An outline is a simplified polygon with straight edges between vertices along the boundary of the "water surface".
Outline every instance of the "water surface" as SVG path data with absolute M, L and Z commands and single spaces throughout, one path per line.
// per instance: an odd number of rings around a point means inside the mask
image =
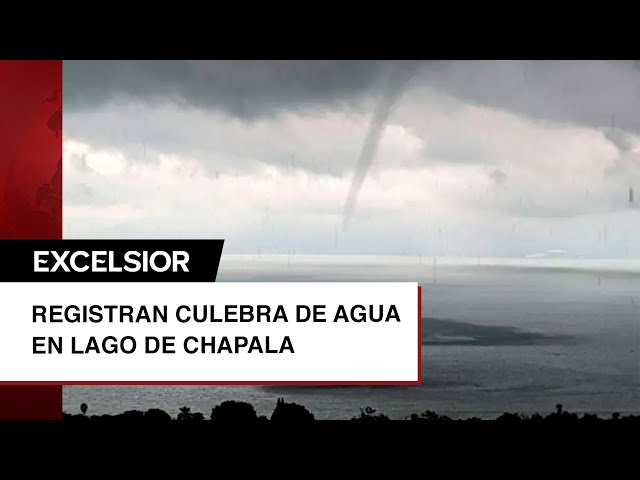
M 225 256 L 221 260 L 218 281 L 418 281 L 423 287 L 423 385 L 411 387 L 224 387 L 73 386 L 64 388 L 64 410 L 75 413 L 83 401 L 89 405 L 90 414 L 117 413 L 131 409 L 163 408 L 174 416 L 184 404 L 208 416 L 212 407 L 224 400 L 233 399 L 251 402 L 261 414 L 270 415 L 278 397 L 306 405 L 318 418 L 341 419 L 357 415 L 360 407 L 371 406 L 397 419 L 429 409 L 453 417 L 477 416 L 491 419 L 505 411 L 530 413 L 552 411 L 558 402 L 568 410 L 608 415 L 615 412 L 640 414 L 640 260 L 530 259 L 456 259 L 417 257 L 297 256 Z

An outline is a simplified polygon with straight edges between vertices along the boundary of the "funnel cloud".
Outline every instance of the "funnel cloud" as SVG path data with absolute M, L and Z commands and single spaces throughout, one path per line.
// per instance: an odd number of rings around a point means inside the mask
M 358 159 L 352 181 L 345 204 L 343 218 L 343 229 L 347 227 L 355 209 L 358 195 L 377 152 L 379 143 L 384 133 L 387 122 L 394 106 L 402 95 L 409 81 L 419 68 L 417 62 L 399 62 L 393 66 L 386 84 L 374 111 L 368 131 Z

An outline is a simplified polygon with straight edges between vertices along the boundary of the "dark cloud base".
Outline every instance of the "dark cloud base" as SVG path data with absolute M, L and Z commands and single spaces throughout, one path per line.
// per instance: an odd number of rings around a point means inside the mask
M 311 105 L 329 105 L 336 102 L 355 101 L 370 92 L 386 74 L 389 68 L 389 62 L 363 61 L 64 61 L 65 103 L 70 110 L 94 107 L 122 95 L 126 95 L 151 102 L 175 101 L 202 108 L 213 108 L 241 118 L 252 118 L 272 115 L 283 110 L 292 110 Z
M 173 101 L 203 108 L 213 108 L 241 118 L 252 118 L 305 107 L 325 108 L 343 101 L 356 105 L 360 99 L 379 90 L 396 61 L 306 61 L 155 61 L 64 61 L 65 108 L 72 110 L 98 106 L 118 96 L 127 95 L 152 102 Z M 637 61 L 424 61 L 421 71 L 421 83 L 468 102 L 520 113 L 536 118 L 601 128 L 613 124 L 618 128 L 636 133 L 640 132 L 640 69 Z

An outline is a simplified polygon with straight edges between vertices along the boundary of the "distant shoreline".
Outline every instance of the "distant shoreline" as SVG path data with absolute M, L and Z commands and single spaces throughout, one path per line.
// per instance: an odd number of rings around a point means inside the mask
M 285 265 L 289 267 L 299 266 L 342 267 L 355 266 L 378 267 L 404 267 L 420 265 L 430 271 L 435 268 L 433 263 L 437 263 L 437 268 L 453 268 L 528 269 L 535 270 L 539 269 L 584 272 L 601 272 L 635 274 L 640 274 L 640 258 L 632 257 L 586 257 L 565 255 L 559 256 L 544 256 L 480 257 L 421 255 L 413 253 L 404 255 L 328 254 L 324 255 L 314 254 L 222 254 L 218 274 L 234 273 L 236 269 L 244 270 L 247 263 L 254 266 Z
M 78 422 L 99 421 L 208 421 L 243 422 L 251 421 L 262 422 L 276 421 L 299 422 L 315 420 L 315 415 L 301 404 L 285 402 L 283 398 L 279 398 L 275 408 L 269 417 L 264 415 L 258 415 L 254 407 L 248 402 L 228 400 L 214 406 L 208 416 L 201 412 L 194 412 L 187 406 L 182 407 L 177 415 L 173 416 L 161 409 L 153 408 L 146 411 L 131 410 L 115 415 L 89 415 L 89 405 L 84 404 L 80 406 L 81 413 L 71 414 L 64 411 L 62 420 Z M 511 423 L 524 421 L 535 422 L 555 422 L 570 423 L 581 422 L 618 421 L 640 423 L 640 415 L 622 415 L 616 412 L 607 417 L 601 417 L 597 414 L 585 413 L 581 415 L 564 410 L 563 404 L 558 404 L 555 411 L 545 414 L 504 413 L 489 420 L 476 417 L 453 419 L 445 415 L 441 415 L 429 410 L 409 415 L 400 420 L 392 420 L 385 414 L 370 407 L 360 408 L 360 412 L 352 416 L 349 420 L 354 421 L 376 422 L 385 421 L 450 421 L 454 422 L 467 421 L 494 421 Z

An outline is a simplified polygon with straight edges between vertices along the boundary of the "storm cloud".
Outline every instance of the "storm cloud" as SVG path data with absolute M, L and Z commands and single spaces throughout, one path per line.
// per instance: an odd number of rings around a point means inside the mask
M 389 62 L 367 61 L 210 61 L 68 61 L 64 61 L 65 105 L 69 110 L 92 108 L 115 99 L 129 97 L 154 103 L 175 102 L 200 108 L 213 108 L 243 119 L 251 119 L 275 115 L 283 111 L 303 109 L 312 107 L 329 108 L 342 102 L 355 106 L 361 98 L 374 90 L 387 74 L 390 67 Z
M 122 96 L 128 96 L 153 102 L 181 102 L 202 108 L 215 108 L 242 118 L 254 118 L 302 108 L 328 108 L 343 103 L 357 107 L 362 99 L 376 92 L 385 81 L 395 61 L 356 61 L 238 61 L 64 61 L 65 107 L 72 110 L 93 107 Z M 442 92 L 468 102 L 511 111 L 544 120 L 603 128 L 614 123 L 616 127 L 632 132 L 640 132 L 640 63 L 636 61 L 424 61 L 419 75 L 422 83 Z
M 176 228 L 191 235 L 219 235 L 232 239 L 228 247 L 253 252 L 277 247 L 284 251 L 333 252 L 360 251 L 363 247 L 382 252 L 422 251 L 467 254 L 515 254 L 559 248 L 588 255 L 633 251 L 637 220 L 628 210 L 627 189 L 640 184 L 640 72 L 634 61 L 422 61 L 408 84 L 392 93 L 388 111 L 381 102 L 397 61 L 140 61 L 106 62 L 64 61 L 65 126 L 65 232 L 73 236 L 170 233 Z M 344 208 L 355 178 L 359 193 L 350 232 L 340 232 Z M 598 233 L 606 223 L 610 226 L 606 246 Z M 377 148 L 367 148 L 367 137 L 377 140 Z

